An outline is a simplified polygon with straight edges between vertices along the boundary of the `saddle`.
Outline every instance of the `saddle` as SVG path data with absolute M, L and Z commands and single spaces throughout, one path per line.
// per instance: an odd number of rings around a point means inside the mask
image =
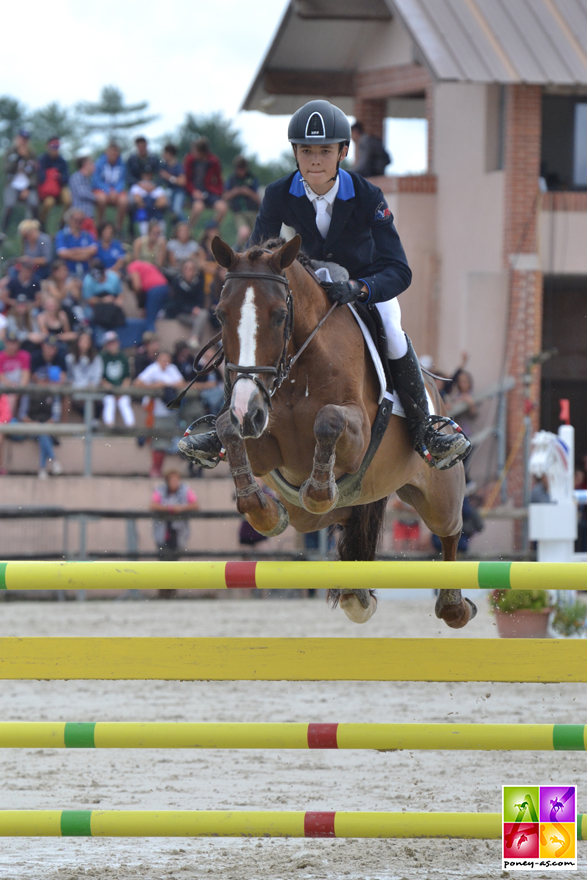
M 374 305 L 357 302 L 352 306 L 365 325 L 377 349 L 385 375 L 387 390 L 392 395 L 394 388 L 388 358 L 386 333 L 380 313 Z M 314 279 L 326 292 L 333 282 L 349 280 L 349 273 L 345 268 L 336 263 L 311 260 L 304 267 Z

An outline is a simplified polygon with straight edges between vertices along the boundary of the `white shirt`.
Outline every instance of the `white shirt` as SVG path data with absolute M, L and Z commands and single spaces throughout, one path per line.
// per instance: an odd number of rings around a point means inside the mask
M 323 238 L 326 239 L 332 218 L 333 204 L 338 192 L 339 186 L 339 177 L 338 173 L 336 179 L 331 189 L 323 195 L 319 195 L 313 191 L 307 182 L 303 180 L 304 189 L 308 198 L 312 203 L 317 215 L 317 226 Z
M 146 385 L 164 383 L 170 386 L 175 386 L 178 382 L 182 382 L 183 378 L 177 367 L 173 364 L 169 364 L 164 371 L 156 360 L 155 362 L 146 367 L 137 378 Z M 157 417 L 164 417 L 174 415 L 167 408 L 163 400 L 159 398 L 155 398 L 153 413 Z M 143 403 L 148 402 L 149 398 L 143 398 Z

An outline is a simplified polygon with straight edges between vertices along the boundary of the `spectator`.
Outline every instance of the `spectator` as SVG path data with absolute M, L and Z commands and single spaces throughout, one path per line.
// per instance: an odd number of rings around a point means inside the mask
M 97 258 L 102 262 L 106 269 L 111 269 L 118 273 L 122 271 L 126 258 L 126 249 L 120 241 L 114 238 L 114 225 L 108 221 L 101 225 L 98 231 L 99 236 L 98 243 Z
M 88 218 L 94 218 L 96 198 L 91 185 L 92 178 L 95 168 L 94 162 L 91 156 L 84 156 L 76 159 L 76 166 L 77 170 L 72 174 L 69 183 L 71 192 L 73 208 L 81 210 Z
M 173 363 L 176 365 L 183 377 L 185 382 L 189 382 L 193 377 L 194 367 L 193 369 L 195 347 L 192 343 L 188 343 L 183 340 L 177 340 L 173 356 Z
M 12 413 L 9 402 L 9 395 L 3 394 L 0 397 L 0 423 L 3 424 L 10 422 L 12 418 Z M 8 472 L 2 463 L 3 461 L 3 456 L 2 452 L 4 445 L 5 435 L 0 433 L 0 475 L 6 475 Z
M 7 338 L 11 333 L 17 338 L 22 348 L 29 352 L 34 351 L 42 341 L 43 337 L 39 330 L 32 313 L 33 303 L 23 294 L 19 294 L 14 304 L 10 309 L 7 316 L 7 321 L 5 335 Z
M 84 214 L 79 208 L 70 208 L 65 217 L 67 225 L 57 233 L 55 240 L 55 250 L 58 257 L 65 260 L 71 274 L 81 278 L 86 274 L 89 268 L 89 260 L 97 253 L 97 243 L 90 233 L 82 229 Z
M 31 217 L 37 212 L 38 198 L 36 187 L 36 159 L 35 154 L 30 145 L 30 134 L 26 129 L 21 129 L 15 138 L 13 144 L 7 151 L 4 162 L 5 187 L 3 197 L 3 209 L 2 230 L 7 230 L 12 212 L 16 205 L 24 205 L 27 219 Z
M 61 418 L 61 398 L 48 387 L 46 395 L 37 395 L 23 394 L 20 401 L 18 416 L 21 422 L 58 423 Z M 33 383 L 48 386 L 62 382 L 64 377 L 61 366 L 55 363 L 48 357 L 49 348 L 53 347 L 56 353 L 56 346 L 47 346 L 47 359 L 44 355 L 42 360 L 38 360 L 36 370 L 33 363 Z M 51 462 L 52 475 L 57 475 L 63 472 L 62 466 L 55 456 L 53 438 L 48 434 L 40 434 L 38 438 L 40 457 L 39 470 L 38 475 L 40 479 L 47 479 L 47 464 Z
M 33 376 L 46 374 L 47 380 L 55 384 L 65 381 L 66 373 L 66 365 L 64 352 L 59 347 L 58 339 L 54 336 L 49 336 L 43 340 L 40 349 L 36 349 L 32 354 L 31 361 L 31 371 Z
M 129 188 L 138 183 L 143 178 L 145 169 L 148 167 L 151 172 L 157 173 L 161 164 L 158 155 L 148 152 L 148 145 L 145 136 L 140 136 L 135 139 L 136 150 L 129 157 L 126 164 L 127 182 Z
M 5 336 L 5 349 L 0 352 L 0 382 L 5 385 L 10 385 L 16 388 L 23 388 L 30 382 L 31 366 L 31 357 L 29 352 L 21 349 L 19 339 L 15 332 L 8 330 Z M 11 419 L 14 414 L 17 398 L 16 394 L 6 395 Z
M 467 409 L 455 417 L 466 434 L 470 435 L 472 430 L 474 421 L 477 416 L 477 408 L 472 394 L 473 388 L 473 379 L 471 374 L 464 369 L 468 359 L 468 352 L 463 352 L 460 364 L 452 377 L 451 384 L 447 398 L 447 407 L 450 408 L 462 403 L 467 404 Z
M 189 222 L 192 227 L 196 225 L 200 216 L 205 208 L 213 208 L 216 223 L 220 223 L 227 211 L 227 203 L 222 199 L 223 189 L 222 174 L 220 160 L 211 152 L 208 138 L 202 137 L 193 142 L 191 150 L 186 157 L 184 164 L 186 179 L 186 190 L 192 201 L 192 205 Z
M 160 351 L 155 362 L 150 365 L 137 376 L 135 384 L 140 387 L 163 390 L 163 398 L 155 398 L 153 407 L 154 427 L 162 432 L 169 432 L 177 424 L 177 412 L 169 410 L 166 405 L 177 394 L 177 390 L 184 386 L 183 376 L 172 362 L 170 354 L 165 351 Z M 152 455 L 151 478 L 160 477 L 165 455 L 169 448 L 171 442 L 169 438 L 163 437 L 159 438 L 155 437 L 152 441 Z M 143 399 L 143 406 L 149 405 L 149 397 Z
M 103 361 L 93 343 L 91 334 L 87 331 L 82 331 L 72 345 L 71 350 L 66 356 L 67 376 L 68 384 L 75 388 L 96 388 L 100 385 L 103 373 Z
M 103 376 L 101 382 L 102 387 L 112 390 L 130 386 L 130 370 L 128 360 L 120 350 L 120 343 L 116 331 L 108 331 L 103 338 L 104 345 L 101 355 L 103 363 Z M 108 393 L 103 399 L 103 412 L 102 416 L 104 424 L 110 427 L 114 427 L 115 421 L 117 404 L 125 425 L 130 428 L 136 424 L 129 395 L 116 396 Z
M 199 246 L 191 237 L 191 231 L 188 223 L 181 222 L 176 225 L 174 232 L 174 238 L 167 242 L 167 253 L 168 263 L 171 268 L 179 270 L 185 260 L 195 258 L 199 250 Z
M 248 239 L 254 228 L 261 201 L 258 191 L 258 181 L 251 172 L 246 157 L 238 156 L 233 160 L 234 173 L 226 180 L 224 198 L 234 215 L 237 229 L 246 226 L 249 230 Z
M 142 342 L 137 350 L 134 361 L 135 376 L 139 375 L 145 369 L 157 359 L 161 349 L 161 343 L 159 338 L 153 331 L 145 331 L 142 336 Z
M 129 194 L 131 203 L 134 209 L 133 218 L 139 229 L 140 235 L 147 235 L 149 221 L 162 220 L 168 204 L 164 188 L 155 184 L 155 171 L 149 166 L 145 166 L 141 180 L 130 188 Z
M 164 514 L 172 514 L 185 513 L 199 510 L 198 500 L 193 490 L 183 483 L 179 472 L 174 469 L 166 471 L 164 484 L 155 489 L 151 498 L 150 510 Z M 185 519 L 165 519 L 163 516 L 161 520 L 153 520 L 153 533 L 160 560 L 165 561 L 177 560 L 186 549 L 189 536 L 189 521 Z M 175 590 L 159 590 L 160 598 L 170 598 L 174 596 Z
M 362 123 L 358 119 L 351 127 L 351 135 L 355 148 L 355 161 L 352 171 L 366 178 L 383 175 L 387 166 L 393 161 L 384 147 L 382 140 L 375 135 L 366 133 Z
M 18 227 L 18 232 L 22 241 L 22 254 L 20 258 L 21 264 L 27 264 L 32 267 L 34 280 L 39 281 L 48 279 L 53 252 L 53 246 L 50 236 L 40 231 L 40 222 L 35 219 L 26 219 L 21 221 Z
M 17 270 L 16 274 L 9 278 L 6 285 L 6 302 L 10 305 L 14 305 L 18 296 L 25 296 L 27 301 L 34 304 L 38 301 L 40 293 L 40 282 L 34 278 L 34 266 L 29 262 L 19 262 L 17 265 Z
M 92 182 L 96 204 L 98 226 L 103 224 L 105 210 L 108 205 L 116 208 L 116 223 L 118 231 L 122 231 L 128 204 L 128 198 L 125 188 L 126 169 L 116 142 L 111 141 L 105 151 L 96 161 Z
M 107 331 L 116 329 L 120 331 L 126 324 L 126 319 L 122 306 L 122 285 L 121 280 L 117 273 L 110 269 L 105 269 L 104 264 L 95 257 L 90 264 L 90 270 L 83 280 L 82 293 L 85 313 L 94 331 L 95 343 L 100 347 Z
M 73 388 L 84 389 L 98 389 L 103 375 L 103 362 L 94 345 L 90 331 L 82 331 L 72 346 L 71 351 L 66 354 L 67 381 Z M 85 405 L 83 400 L 75 400 L 68 404 L 66 411 L 72 406 L 77 412 L 83 415 Z M 94 411 L 98 402 L 94 401 Z
M 226 270 L 221 268 L 216 261 L 211 249 L 211 243 L 214 238 L 220 232 L 217 225 L 212 221 L 206 225 L 204 233 L 199 242 L 200 246 L 199 261 L 200 267 L 204 274 L 204 288 L 207 308 L 211 313 L 217 304 L 222 286 L 223 286 Z
M 66 210 L 71 204 L 71 193 L 67 186 L 69 179 L 69 173 L 66 161 L 59 153 L 60 141 L 58 137 L 52 137 L 47 142 L 47 151 L 40 156 L 38 164 L 38 197 L 41 202 L 40 217 L 43 226 L 46 221 L 50 210 L 59 202 Z
M 77 335 L 71 328 L 68 316 L 65 311 L 61 306 L 59 299 L 48 293 L 43 295 L 43 308 L 36 317 L 39 332 L 45 337 L 50 335 L 56 338 L 61 344 L 70 342 L 76 339 Z
M 67 264 L 64 260 L 57 258 L 51 265 L 50 276 L 44 284 L 46 291 L 58 299 L 67 314 L 72 327 L 76 327 L 79 323 L 84 321 L 85 317 L 80 303 L 81 297 L 81 282 L 79 278 L 70 276 Z
M 165 277 L 156 266 L 148 262 L 138 260 L 134 260 L 127 265 L 128 277 L 132 290 L 136 293 L 139 305 L 145 309 L 146 330 L 155 331 L 155 320 L 162 309 L 169 294 L 169 287 Z
M 166 186 L 166 193 L 173 216 L 176 220 L 182 221 L 186 219 L 183 210 L 186 194 L 186 177 L 182 166 L 177 157 L 177 148 L 172 144 L 168 144 L 164 147 L 163 154 L 163 162 L 158 173 Z
M 192 327 L 192 336 L 197 340 L 202 339 L 202 332 L 208 321 L 209 315 L 204 306 L 204 290 L 203 275 L 199 272 L 195 260 L 189 259 L 183 263 L 181 271 L 171 282 L 169 296 L 165 305 L 166 316 L 171 319 L 178 318 Z
M 140 260 L 144 262 L 150 263 L 160 268 L 164 266 L 165 258 L 166 242 L 162 232 L 162 227 L 158 220 L 154 219 L 149 221 L 147 234 L 136 238 L 133 244 L 132 254 L 133 260 Z

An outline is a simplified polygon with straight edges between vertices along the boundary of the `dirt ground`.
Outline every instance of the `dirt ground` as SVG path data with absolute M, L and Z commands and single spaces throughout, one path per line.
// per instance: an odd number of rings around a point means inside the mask
M 587 812 L 585 753 L 265 751 L 3 750 L 0 754 L 2 809 L 200 809 L 500 811 L 502 783 L 576 783 L 579 787 L 579 809 Z M 137 721 L 235 721 L 510 722 L 585 723 L 587 695 L 584 685 L 403 683 L 153 682 L 0 682 L 2 720 Z M 40 838 L 0 840 L 0 880 L 77 880 L 83 878 L 134 880 L 292 880 L 347 878 L 351 880 L 441 880 L 502 877 L 499 841 L 398 840 L 132 839 Z M 401 594 L 381 603 L 375 617 L 363 628 L 350 623 L 341 611 L 329 612 L 322 599 L 213 600 L 179 601 L 6 602 L 0 605 L 0 636 L 369 636 L 462 637 L 434 619 L 432 597 Z M 494 625 L 483 598 L 479 615 L 461 636 L 494 637 Z M 587 844 L 579 844 L 579 876 L 587 877 Z

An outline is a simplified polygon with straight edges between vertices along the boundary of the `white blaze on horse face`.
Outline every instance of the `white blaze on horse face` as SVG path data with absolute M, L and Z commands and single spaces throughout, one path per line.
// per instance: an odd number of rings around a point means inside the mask
M 257 313 L 254 288 L 249 286 L 246 291 L 242 307 L 238 329 L 239 345 L 239 354 L 236 362 L 245 366 L 256 366 L 256 351 L 258 326 L 257 321 Z M 241 426 L 252 395 L 258 391 L 256 384 L 250 379 L 240 379 L 235 385 L 232 397 L 232 406 Z

